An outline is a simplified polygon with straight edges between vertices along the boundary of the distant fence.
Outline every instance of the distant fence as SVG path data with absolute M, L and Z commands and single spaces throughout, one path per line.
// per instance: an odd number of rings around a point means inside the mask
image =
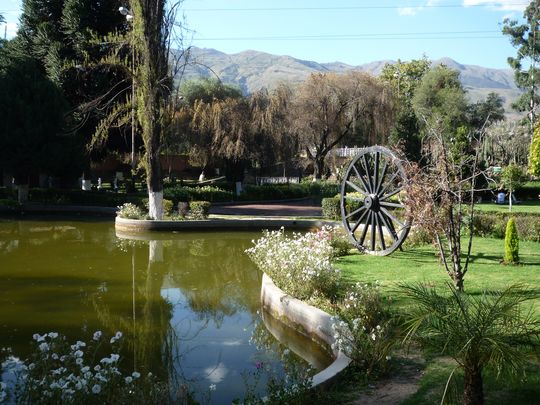
M 339 157 L 353 157 L 359 154 L 359 153 L 363 148 L 356 147 L 348 148 L 350 147 L 346 147 L 342 148 L 335 148 L 333 151 L 334 154 Z
M 256 182 L 258 185 L 269 184 L 280 184 L 295 183 L 299 183 L 300 179 L 299 177 L 256 177 Z

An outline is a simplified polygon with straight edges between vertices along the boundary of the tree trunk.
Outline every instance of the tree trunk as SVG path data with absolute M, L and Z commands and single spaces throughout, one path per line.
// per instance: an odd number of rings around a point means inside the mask
M 324 157 L 322 156 L 316 156 L 314 160 L 314 179 L 319 180 L 321 180 L 323 175 L 325 165 L 324 162 Z
M 29 185 L 27 184 L 19 184 L 17 185 L 18 197 L 18 201 L 20 204 L 24 204 L 28 201 L 29 191 Z
M 147 181 L 149 200 L 149 215 L 152 219 L 159 220 L 163 219 L 163 187 L 161 179 L 161 170 L 159 158 L 159 134 L 154 133 L 153 138 L 151 138 L 155 141 L 150 144 L 149 150 L 147 150 Z M 158 145 L 151 145 L 155 142 Z
M 477 368 L 471 369 L 465 369 L 464 384 L 464 390 L 463 405 L 483 405 L 484 401 L 483 392 L 483 385 L 482 374 L 481 369 Z

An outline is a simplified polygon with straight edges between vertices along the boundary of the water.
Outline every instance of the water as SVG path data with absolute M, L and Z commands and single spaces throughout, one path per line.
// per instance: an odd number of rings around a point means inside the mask
M 112 221 L 61 220 L 48 218 L 19 221 L 9 220 L 0 221 L 0 348 L 8 348 L 16 358 L 28 358 L 32 334 L 55 331 L 66 335 L 70 341 L 89 339 L 94 331 L 100 330 L 109 336 L 120 330 L 125 336 L 122 367 L 126 370 L 150 371 L 168 381 L 189 381 L 190 388 L 207 395 L 209 385 L 217 385 L 212 397 L 213 404 L 230 404 L 232 399 L 242 397 L 246 389 L 245 377 L 256 370 L 256 365 L 264 364 L 279 374 L 284 374 L 284 361 L 301 367 L 308 366 L 295 352 L 306 358 L 317 371 L 326 367 L 331 360 L 318 346 L 265 315 L 264 320 L 260 312 L 260 296 L 261 275 L 243 251 L 261 234 L 244 232 L 186 233 L 152 233 L 134 239 L 116 235 Z M 273 335 L 280 337 L 292 350 L 277 342 Z M 8 355 L 0 351 L 0 362 Z

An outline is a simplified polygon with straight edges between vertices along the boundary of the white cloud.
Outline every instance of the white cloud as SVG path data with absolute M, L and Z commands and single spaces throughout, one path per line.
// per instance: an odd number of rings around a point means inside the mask
M 9 22 L 5 23 L 0 23 L 0 37 L 3 39 L 5 35 L 7 39 L 11 39 L 11 38 L 15 37 L 18 29 L 18 24 L 13 22 Z
M 463 6 L 475 6 L 482 5 L 491 6 L 496 10 L 519 11 L 523 11 L 527 6 L 528 2 L 525 0 L 463 0 Z
M 398 14 L 404 16 L 412 16 L 416 15 L 419 11 L 423 9 L 423 7 L 401 7 L 403 8 L 398 8 Z
M 220 362 L 217 366 L 209 367 L 205 368 L 204 371 L 207 375 L 207 379 L 211 382 L 215 384 L 220 383 L 225 378 L 229 371 L 227 367 L 222 363 Z

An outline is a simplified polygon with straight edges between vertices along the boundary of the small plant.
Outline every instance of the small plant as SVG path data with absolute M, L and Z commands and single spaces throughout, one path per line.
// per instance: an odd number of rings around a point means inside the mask
M 321 202 L 322 212 L 323 217 L 334 220 L 338 220 L 341 216 L 340 205 L 340 199 L 337 197 L 332 197 L 330 198 L 323 198 Z
M 329 226 L 324 226 L 316 233 L 318 238 L 328 240 L 333 250 L 333 258 L 344 256 L 348 254 L 352 246 L 350 241 L 348 237 L 345 233 L 342 227 L 336 226 L 335 227 Z
M 192 218 L 200 220 L 207 219 L 209 215 L 209 211 L 211 206 L 211 203 L 207 201 L 193 201 L 188 205 L 190 205 L 190 209 Z
M 143 210 L 134 204 L 130 203 L 126 203 L 118 207 L 118 210 L 117 215 L 122 218 L 131 219 L 141 219 L 145 218 L 145 213 L 142 211 Z
M 308 300 L 314 296 L 322 295 L 332 301 L 336 300 L 339 288 L 340 274 L 339 270 L 334 267 L 331 261 L 334 251 L 327 236 L 320 233 L 293 234 L 292 237 L 286 236 L 283 228 L 278 231 L 263 231 L 263 237 L 253 243 L 256 245 L 246 251 L 250 257 L 260 269 L 269 275 L 280 288 L 290 295 L 302 300 Z
M 517 264 L 519 261 L 519 239 L 515 222 L 514 218 L 510 218 L 507 223 L 505 237 L 505 251 L 504 262 L 508 264 Z
M 333 327 L 335 342 L 332 348 L 340 350 L 353 360 L 354 366 L 366 375 L 370 376 L 383 374 L 388 371 L 390 357 L 390 353 L 396 342 L 396 335 L 393 321 L 386 310 L 377 284 L 373 285 L 357 283 L 346 291 L 344 298 L 338 305 L 339 316 L 333 317 Z

